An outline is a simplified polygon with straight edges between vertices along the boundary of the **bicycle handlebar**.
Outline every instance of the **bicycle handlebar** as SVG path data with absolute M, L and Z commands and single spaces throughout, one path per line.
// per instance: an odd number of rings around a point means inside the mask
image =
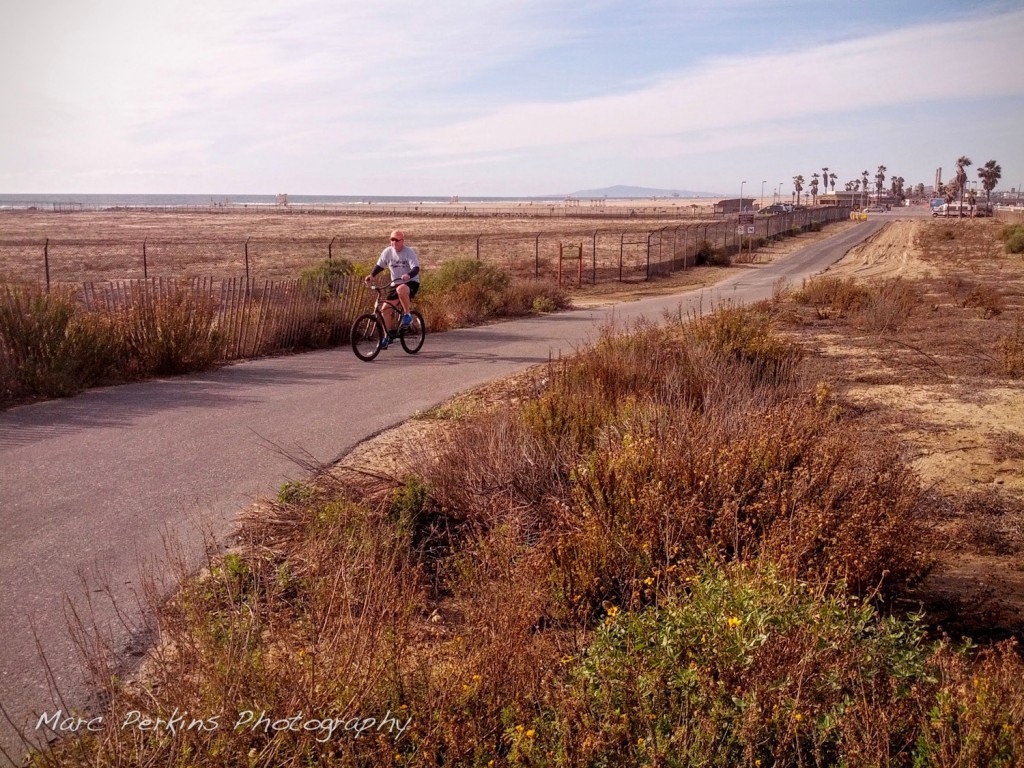
M 398 285 L 407 284 L 413 281 L 411 279 L 407 281 L 398 279 L 400 280 L 393 280 L 384 285 L 380 285 L 372 283 L 366 284 L 369 288 L 376 291 L 380 291 L 383 289 L 397 287 Z

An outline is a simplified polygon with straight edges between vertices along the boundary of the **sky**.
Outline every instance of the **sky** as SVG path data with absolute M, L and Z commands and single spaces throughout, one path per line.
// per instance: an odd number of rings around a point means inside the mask
M 1001 164 L 1000 191 L 1024 184 L 1024 5 L 1018 0 L 859 0 L 855 4 L 816 0 L 357 0 L 37 0 L 6 4 L 0 36 L 0 193 L 112 193 L 484 196 L 543 196 L 620 185 L 750 196 L 792 192 L 792 177 L 831 169 L 839 187 L 882 166 L 909 185 L 949 179 L 960 156 L 970 157 L 969 179 L 989 159 Z

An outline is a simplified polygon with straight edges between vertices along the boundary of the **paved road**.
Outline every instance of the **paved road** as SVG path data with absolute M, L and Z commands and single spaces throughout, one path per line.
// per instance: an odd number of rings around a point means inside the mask
M 391 349 L 370 364 L 358 362 L 347 348 L 246 362 L 203 374 L 94 390 L 70 399 L 35 404 L 0 412 L 0 633 L 0 702 L 18 724 L 35 723 L 35 714 L 56 709 L 36 647 L 42 648 L 65 705 L 88 704 L 81 666 L 65 626 L 68 605 L 85 612 L 91 598 L 95 626 L 110 632 L 118 652 L 127 657 L 145 641 L 121 627 L 107 597 L 109 592 L 132 618 L 141 615 L 136 604 L 140 566 L 163 556 L 165 534 L 180 538 L 193 558 L 202 554 L 196 522 L 225 541 L 237 513 L 259 495 L 273 494 L 285 480 L 305 477 L 306 473 L 288 454 L 333 463 L 362 440 L 468 388 L 566 353 L 595 338 L 600 327 L 613 317 L 624 324 L 644 315 L 657 320 L 665 309 L 705 310 L 725 300 L 745 302 L 769 296 L 779 277 L 795 282 L 841 258 L 848 249 L 882 227 L 881 217 L 859 225 L 771 264 L 747 267 L 713 289 L 619 305 L 613 309 L 582 310 L 430 336 L 416 359 Z M 11 755 L 22 751 L 8 722 L 0 723 L 0 746 Z

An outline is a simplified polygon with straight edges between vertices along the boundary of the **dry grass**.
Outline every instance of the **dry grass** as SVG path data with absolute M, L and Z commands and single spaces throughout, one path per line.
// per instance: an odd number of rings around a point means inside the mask
M 703 320 L 609 331 L 579 357 L 535 370 L 518 382 L 514 403 L 470 409 L 412 455 L 397 477 L 370 475 L 356 466 L 316 483 L 287 485 L 278 499 L 243 520 L 239 548 L 187 583 L 161 610 L 162 640 L 139 684 L 108 686 L 113 721 L 137 711 L 221 713 L 215 727 L 153 733 L 111 728 L 39 758 L 39 764 L 79 764 L 80 759 L 178 765 L 244 758 L 251 764 L 575 765 L 593 762 L 757 765 L 888 764 L 892 759 L 1010 765 L 1020 756 L 1024 706 L 1020 659 L 1006 646 L 973 664 L 964 651 L 932 642 L 914 618 L 884 618 L 875 607 L 880 584 L 888 597 L 900 594 L 927 565 L 916 545 L 927 500 L 894 445 L 863 432 L 802 371 L 800 349 L 778 335 L 776 311 L 768 304 L 751 309 L 726 308 Z M 309 731 L 274 733 L 226 727 L 252 708 L 317 722 Z M 401 730 L 325 733 L 323 721 L 391 723 L 395 713 L 409 714 Z M 986 699 L 964 695 L 982 686 Z
M 937 556 L 938 530 L 964 549 L 1011 557 L 1020 551 L 1020 500 L 1011 493 L 968 493 L 952 484 L 923 489 L 900 429 L 940 429 L 916 418 L 894 423 L 884 402 L 866 408 L 866 391 L 883 386 L 968 393 L 981 406 L 993 379 L 1005 390 L 1020 385 L 999 363 L 998 344 L 1019 317 L 1018 277 L 992 280 L 990 259 L 965 256 L 988 241 L 962 241 L 948 240 L 979 285 L 998 285 L 1003 311 L 994 314 L 949 292 L 943 272 L 913 282 L 807 285 L 799 303 L 784 296 L 748 309 L 725 307 L 706 319 L 675 318 L 663 325 L 610 330 L 575 358 L 538 368 L 477 401 L 461 399 L 415 423 L 434 425 L 386 476 L 353 462 L 315 483 L 293 484 L 243 521 L 239 548 L 186 585 L 160 612 L 164 638 L 143 679 L 130 686 L 108 681 L 113 721 L 131 712 L 223 714 L 221 728 L 177 730 L 106 729 L 37 758 L 45 764 L 453 765 L 1019 765 L 1024 758 L 1024 665 L 1013 642 L 973 648 L 940 639 L 926 618 L 893 607 L 929 598 L 919 584 Z M 246 708 L 308 719 L 407 716 L 408 728 L 355 735 L 351 730 L 270 733 L 226 727 Z M 993 433 L 1003 461 L 1019 461 L 1018 433 L 1005 426 L 985 431 L 984 450 L 992 451 Z M 825 337 L 858 354 L 839 359 L 821 354 Z M 947 259 L 940 233 L 932 259 Z
M 189 277 L 214 275 L 219 278 L 250 275 L 264 280 L 290 277 L 330 257 L 364 265 L 372 264 L 386 243 L 387 234 L 396 227 L 404 229 L 428 271 L 451 258 L 481 258 L 522 279 L 541 275 L 547 282 L 556 278 L 559 244 L 583 244 L 587 254 L 587 275 L 589 279 L 592 249 L 596 246 L 598 267 L 617 277 L 620 252 L 624 255 L 628 278 L 635 279 L 646 263 L 646 239 L 649 232 L 680 224 L 680 218 L 668 212 L 664 218 L 616 219 L 609 221 L 535 217 L 447 218 L 409 214 L 402 217 L 334 214 L 305 216 L 274 213 L 191 213 L 111 212 L 61 213 L 3 211 L 3 242 L 20 244 L 0 246 L 0 277 L 13 281 L 42 281 L 44 277 L 44 244 L 48 238 L 51 280 L 72 283 L 144 277 Z

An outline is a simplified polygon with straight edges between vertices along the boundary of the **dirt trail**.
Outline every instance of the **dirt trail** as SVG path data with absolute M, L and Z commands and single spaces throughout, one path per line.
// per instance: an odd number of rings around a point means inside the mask
M 891 378 L 890 349 L 864 343 L 851 350 L 845 337 L 829 335 L 823 347 L 826 356 L 843 358 L 852 382 L 845 395 L 868 410 L 882 413 L 880 420 L 907 444 L 909 460 L 926 486 L 965 500 L 964 509 L 952 510 L 947 521 L 938 521 L 937 565 L 919 592 L 946 629 L 958 628 L 971 634 L 1016 635 L 1024 634 L 1024 386 L 1019 379 L 981 376 L 983 358 L 978 358 L 978 370 L 937 376 L 934 384 L 917 381 L 873 383 L 872 378 Z M 968 263 L 934 244 L 963 237 L 970 230 L 940 231 L 938 222 L 923 219 L 894 221 L 869 240 L 853 249 L 825 274 L 864 280 L 895 278 L 921 279 L 933 308 L 945 302 L 963 308 L 970 297 L 942 292 L 935 286 L 968 278 L 976 285 L 996 291 L 1006 303 L 996 314 L 1019 318 L 1019 298 L 1024 291 L 1024 272 L 1019 258 L 1008 258 L 1000 246 Z M 960 333 L 983 332 L 986 319 L 980 308 Z M 966 342 L 979 356 L 988 354 L 981 337 Z M 993 226 L 991 222 L 970 223 L 968 227 Z
M 902 276 L 910 278 L 923 277 L 930 272 L 929 266 L 921 258 L 921 252 L 918 242 L 921 231 L 930 222 L 923 220 L 898 220 L 889 224 L 868 240 L 853 249 L 840 261 L 826 272 L 830 275 L 863 279 Z

